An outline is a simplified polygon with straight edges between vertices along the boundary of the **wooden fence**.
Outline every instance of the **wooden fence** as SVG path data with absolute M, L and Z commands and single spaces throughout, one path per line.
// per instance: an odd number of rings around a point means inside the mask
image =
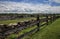
M 25 29 L 31 26 L 36 25 L 37 25 L 37 27 L 29 32 L 26 33 L 21 35 L 15 39 L 21 39 L 25 36 L 34 32 L 36 32 L 40 30 L 40 26 L 41 27 L 44 25 L 48 25 L 50 21 L 50 23 L 51 23 L 57 19 L 58 18 L 60 17 L 58 16 L 57 16 L 54 14 L 49 14 L 51 15 L 47 15 L 43 16 L 46 17 L 41 19 L 39 15 L 37 15 L 37 20 L 30 20 L 26 22 L 21 22 L 23 23 L 19 22 L 18 21 L 17 25 L 13 25 L 9 26 L 10 25 L 0 25 L 0 39 L 4 39 L 11 34 L 20 32 L 20 31 Z M 44 22 L 47 22 L 43 24 L 40 24 Z

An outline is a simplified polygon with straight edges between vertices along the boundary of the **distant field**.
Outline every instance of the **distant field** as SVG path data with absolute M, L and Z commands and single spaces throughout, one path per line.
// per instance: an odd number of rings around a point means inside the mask
M 49 25 L 42 28 L 41 29 L 41 30 L 33 35 L 27 36 L 23 39 L 60 39 L 60 19 L 57 19 L 56 21 Z
M 37 20 L 36 19 L 35 17 L 29 17 L 27 18 L 23 18 L 11 20 L 0 20 L 0 24 L 8 24 L 12 23 L 13 24 L 14 23 L 26 21 L 33 19 Z M 44 17 L 39 17 L 42 18 L 46 18 Z
M 27 18 L 23 18 L 11 20 L 4 20 L 0 21 L 0 24 L 6 24 L 15 23 L 23 21 L 31 20 L 32 19 L 37 19 L 33 17 L 29 17 Z

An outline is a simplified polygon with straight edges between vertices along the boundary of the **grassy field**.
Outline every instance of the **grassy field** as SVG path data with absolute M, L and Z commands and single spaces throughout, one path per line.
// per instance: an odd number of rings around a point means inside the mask
M 57 19 L 56 21 L 49 25 L 42 28 L 41 29 L 41 30 L 33 35 L 28 36 L 23 39 L 60 39 L 60 19 Z
M 15 23 L 24 21 L 33 19 L 37 19 L 33 17 L 29 17 L 27 18 L 23 18 L 12 20 L 4 20 L 0 21 L 0 24 L 6 24 Z
M 26 21 L 33 19 L 36 20 L 36 18 L 34 17 L 29 17 L 25 18 L 19 18 L 11 20 L 0 20 L 0 24 L 8 24 L 12 23 L 13 24 L 14 23 Z M 40 17 L 40 19 L 44 18 L 46 17 Z

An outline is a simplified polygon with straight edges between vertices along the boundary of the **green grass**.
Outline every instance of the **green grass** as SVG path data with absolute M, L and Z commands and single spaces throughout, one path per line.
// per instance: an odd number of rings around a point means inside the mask
M 49 25 L 42 28 L 41 29 L 41 30 L 33 35 L 25 37 L 24 39 L 60 39 L 60 19 L 57 19 L 56 21 Z
M 6 20 L 0 21 L 0 24 L 6 24 L 15 23 L 28 20 L 35 19 L 37 18 L 31 17 L 28 18 L 24 18 L 12 20 Z

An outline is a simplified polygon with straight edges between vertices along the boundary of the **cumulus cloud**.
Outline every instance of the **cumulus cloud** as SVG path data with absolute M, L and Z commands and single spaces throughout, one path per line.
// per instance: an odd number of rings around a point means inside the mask
M 27 12 L 31 12 L 32 14 L 32 12 L 37 13 L 51 13 L 49 12 L 54 13 L 59 13 L 60 11 L 60 6 L 56 7 L 58 6 L 53 7 L 48 4 L 34 4 L 21 2 L 12 2 L 8 1 L 10 2 L 6 1 L 2 2 L 1 0 L 0 5 L 0 13 L 5 13 L 6 12 L 11 13 L 9 12 L 19 13 L 23 12 L 23 13 Z

